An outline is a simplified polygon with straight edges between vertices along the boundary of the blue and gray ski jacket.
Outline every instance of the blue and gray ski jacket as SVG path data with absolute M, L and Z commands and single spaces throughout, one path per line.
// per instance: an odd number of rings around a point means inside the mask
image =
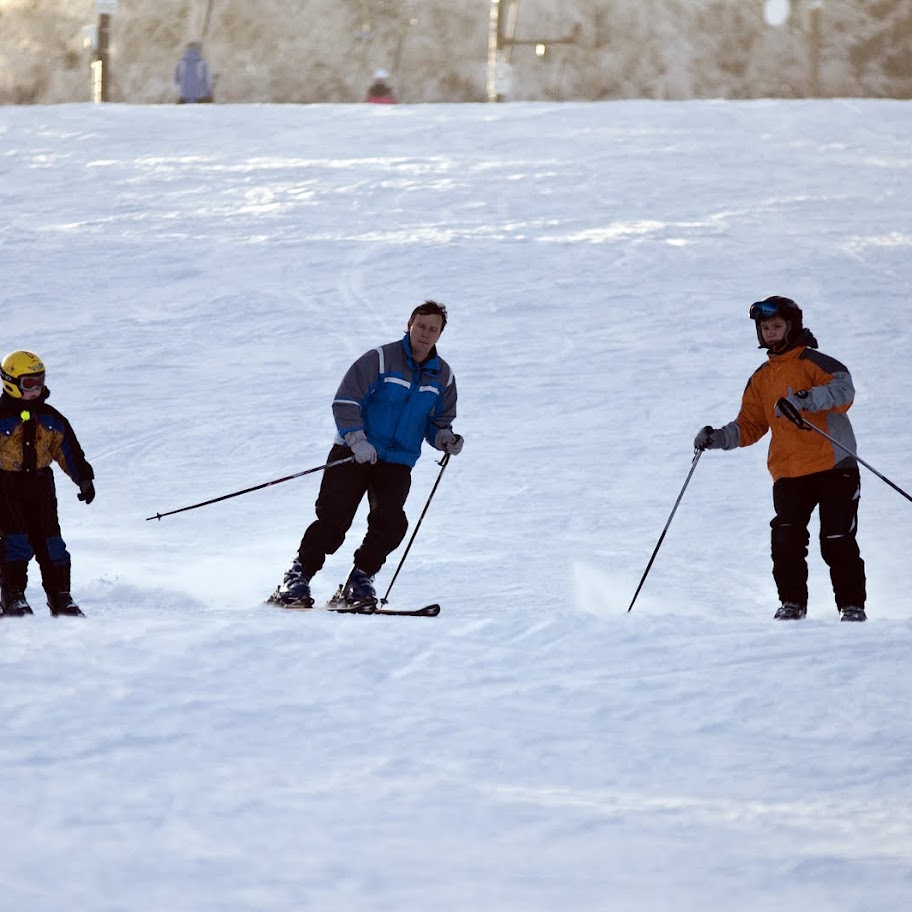
M 344 436 L 350 432 L 363 429 L 369 442 L 375 447 L 380 460 L 414 466 L 420 455 L 422 441 L 427 440 L 433 447 L 437 431 L 451 428 L 456 415 L 457 393 L 455 378 L 449 365 L 437 355 L 436 346 L 422 365 L 412 355 L 408 332 L 401 341 L 389 343 L 365 353 L 349 368 L 338 389 L 332 407 L 338 435 L 335 443 L 344 444 Z

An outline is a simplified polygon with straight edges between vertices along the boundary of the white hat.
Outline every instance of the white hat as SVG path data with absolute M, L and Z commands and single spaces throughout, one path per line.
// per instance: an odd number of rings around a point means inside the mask
M 384 69 L 377 69 L 372 76 L 376 80 L 384 80 L 389 78 L 389 73 Z

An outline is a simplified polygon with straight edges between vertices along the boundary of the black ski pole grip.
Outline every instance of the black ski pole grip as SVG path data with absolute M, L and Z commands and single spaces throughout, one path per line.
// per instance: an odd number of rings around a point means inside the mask
M 778 400 L 777 405 L 782 415 L 802 429 L 809 429 L 808 423 L 802 418 L 798 409 L 787 399 L 783 397 Z

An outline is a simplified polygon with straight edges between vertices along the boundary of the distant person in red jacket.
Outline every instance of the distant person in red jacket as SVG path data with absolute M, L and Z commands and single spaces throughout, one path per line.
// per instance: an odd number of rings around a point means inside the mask
M 368 89 L 364 101 L 369 103 L 382 104 L 396 104 L 397 100 L 387 81 L 389 78 L 389 73 L 383 69 L 377 69 L 373 76 L 373 81 Z

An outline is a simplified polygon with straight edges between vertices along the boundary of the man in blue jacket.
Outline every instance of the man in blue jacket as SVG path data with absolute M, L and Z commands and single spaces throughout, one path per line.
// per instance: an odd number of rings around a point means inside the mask
M 424 439 L 438 450 L 457 456 L 464 440 L 451 429 L 456 416 L 457 394 L 455 378 L 449 365 L 437 354 L 436 344 L 446 324 L 447 314 L 445 306 L 430 300 L 413 309 L 404 338 L 368 351 L 352 364 L 342 380 L 332 406 L 338 435 L 326 461 L 334 462 L 348 458 L 354 460 L 325 470 L 316 504 L 316 520 L 306 529 L 297 555 L 271 600 L 290 608 L 310 608 L 313 604 L 309 582 L 323 566 L 327 555 L 338 551 L 366 493 L 370 504 L 367 533 L 354 555 L 354 566 L 341 593 L 347 604 L 369 610 L 378 603 L 372 580 L 405 535 L 409 524 L 403 508 L 410 488 L 411 470 L 417 461 Z

